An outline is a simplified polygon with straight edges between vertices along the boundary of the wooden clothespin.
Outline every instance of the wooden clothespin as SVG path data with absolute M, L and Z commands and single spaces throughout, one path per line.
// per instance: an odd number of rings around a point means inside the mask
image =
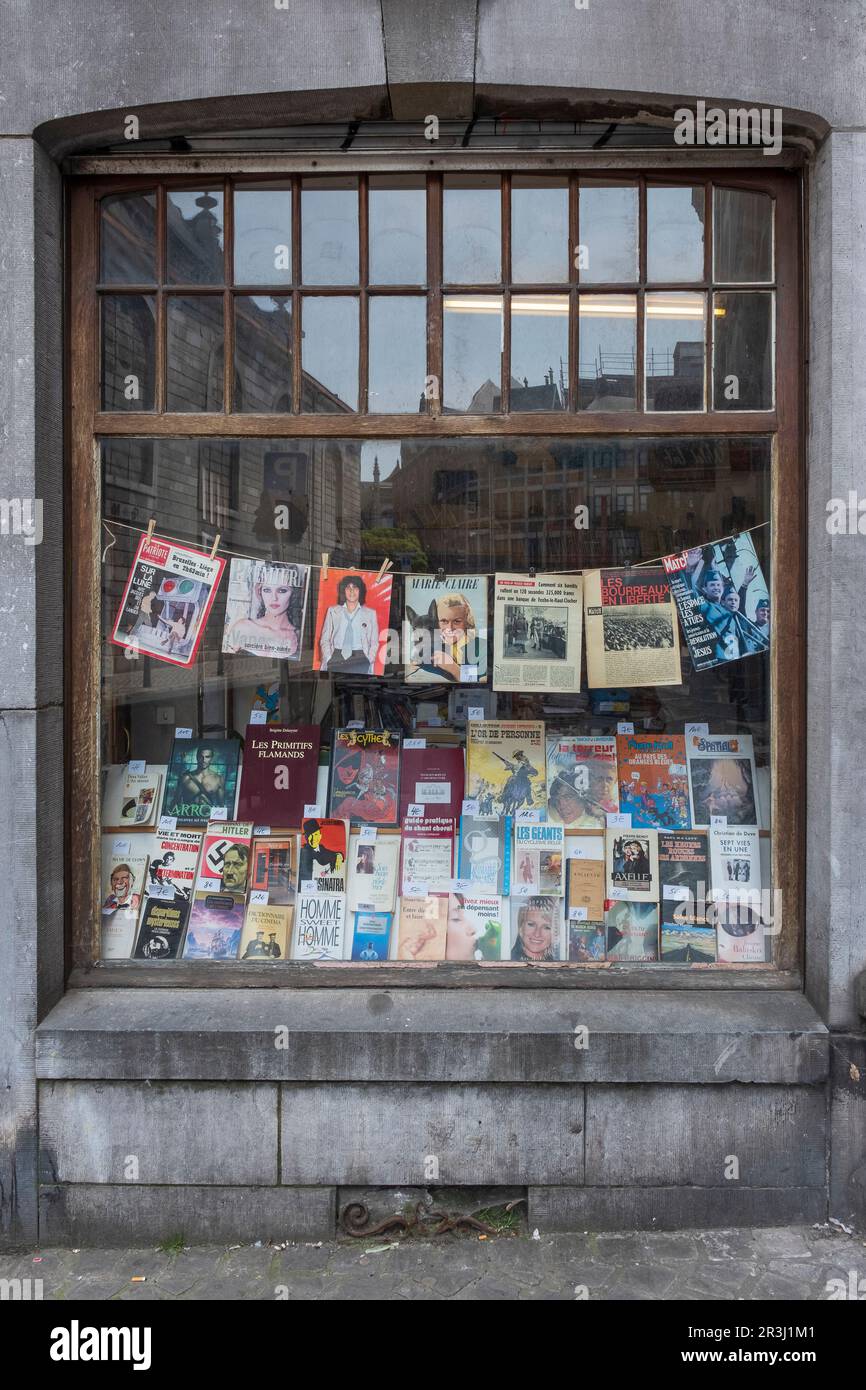
M 214 540 L 210 555 L 211 560 L 215 559 L 221 537 L 221 533 L 217 533 Z
M 392 563 L 387 556 L 383 561 L 373 584 L 378 585 L 388 571 L 392 569 Z
M 536 566 L 530 566 L 529 571 L 529 577 L 534 580 L 536 577 Z
M 151 518 L 148 523 L 147 534 L 147 540 L 149 543 L 153 536 L 155 528 L 156 523 L 154 518 Z
M 103 521 L 103 526 L 111 538 L 102 553 L 102 563 L 104 566 L 107 553 L 117 542 L 116 537 L 107 522 Z
M 321 557 L 321 563 L 322 579 L 326 580 L 328 576 L 329 560 L 329 552 L 322 552 Z
M 437 570 L 436 578 L 438 582 L 443 582 L 445 579 L 445 571 L 441 566 Z

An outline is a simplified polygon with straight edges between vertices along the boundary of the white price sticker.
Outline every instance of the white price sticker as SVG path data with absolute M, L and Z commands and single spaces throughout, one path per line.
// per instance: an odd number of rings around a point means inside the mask
M 228 812 L 227 807 L 223 806 L 211 808 L 210 817 L 211 820 L 227 820 L 228 816 Z
M 318 891 L 315 879 L 299 880 L 299 893 L 304 896 L 308 896 L 314 894 Z
M 346 727 L 349 729 L 363 730 L 365 726 L 364 721 L 358 720 L 348 721 Z
M 426 749 L 426 738 L 411 738 L 409 739 L 403 739 L 403 750 L 422 750 Z
M 407 813 L 409 817 L 416 818 L 423 818 L 425 814 L 425 806 L 421 803 L 414 802 L 409 804 Z
M 403 896 L 411 898 L 426 898 L 429 894 L 428 885 L 412 881 L 414 882 L 404 883 L 403 892 Z
M 619 886 L 612 886 L 609 890 L 609 899 L 619 901 L 626 900 L 628 891 L 627 889 Z
M 304 804 L 304 818 L 321 818 L 322 814 L 321 807 L 317 804 Z
M 719 816 L 715 815 L 710 817 L 710 828 L 715 829 L 726 829 L 728 824 L 726 816 Z
M 607 813 L 606 820 L 608 828 L 613 829 L 632 829 L 632 820 L 631 813 Z
M 457 894 L 465 894 L 472 893 L 474 888 L 476 887 L 470 879 L 456 878 L 451 880 L 450 885 L 450 892 Z
M 146 760 L 130 760 L 127 767 L 129 773 L 135 775 L 146 774 Z
M 173 833 L 177 828 L 177 818 L 172 816 L 161 816 L 158 825 L 158 829 L 159 833 L 164 834 Z
M 191 727 L 175 727 L 175 739 L 191 739 L 193 731 Z
M 540 808 L 519 808 L 516 813 L 516 819 L 517 823 L 536 823 L 541 821 L 542 812 Z
M 484 707 L 470 706 L 467 710 L 467 720 L 473 722 L 484 721 L 485 715 Z
M 685 733 L 686 737 L 695 736 L 706 736 L 710 733 L 708 723 L 704 722 L 685 723 Z
M 479 803 L 477 799 L 465 799 L 462 803 L 462 815 L 469 817 L 477 817 L 479 814 Z
M 634 723 L 629 721 L 620 721 L 617 725 L 617 733 L 621 735 L 633 735 L 635 731 L 634 728 Z
M 253 832 L 255 837 L 264 836 L 269 836 L 271 833 L 271 827 L 264 825 L 256 825 Z
M 250 905 L 267 905 L 269 900 L 269 890 L 250 890 L 249 901 Z
M 461 664 L 459 668 L 459 679 L 461 683 L 478 683 L 478 668 L 477 664 Z
M 255 709 L 250 712 L 249 721 L 250 725 L 259 725 L 267 723 L 267 711 L 263 709 Z
M 365 825 L 360 828 L 359 835 L 359 843 L 366 844 L 375 843 L 377 836 L 377 827 L 373 825 Z
M 569 909 L 569 921 L 584 921 L 588 920 L 588 909 L 584 906 L 571 906 Z
M 114 839 L 112 849 L 113 853 L 119 855 L 131 854 L 131 841 L 127 839 Z

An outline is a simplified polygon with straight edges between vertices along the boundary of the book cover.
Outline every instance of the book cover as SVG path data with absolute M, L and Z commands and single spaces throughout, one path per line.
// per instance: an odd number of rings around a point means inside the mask
M 604 917 L 598 920 L 576 920 L 568 922 L 568 960 L 573 963 L 584 964 L 603 962 L 606 958 L 606 930 Z
M 245 895 L 241 892 L 218 892 L 196 891 L 190 913 L 189 922 L 183 949 L 183 960 L 236 960 L 239 948 L 245 915 Z
M 404 582 L 404 679 L 406 683 L 427 685 L 438 682 L 467 685 L 486 682 L 488 659 L 487 606 L 487 578 L 483 575 L 453 575 L 442 577 L 406 575 Z
M 353 913 L 366 912 L 392 912 L 395 907 L 401 847 L 401 835 L 378 835 L 368 840 L 357 834 L 350 837 L 348 868 L 348 910 Z
M 318 725 L 251 724 L 247 727 L 237 812 L 238 818 L 276 827 L 300 827 L 306 805 L 316 804 L 320 730 Z
M 511 907 L 511 936 L 510 959 L 518 962 L 542 964 L 562 960 L 565 939 L 564 898 L 545 895 L 513 901 Z
M 203 836 L 202 831 L 177 830 L 163 834 L 158 833 L 143 837 L 148 855 L 148 867 L 145 884 L 145 906 L 150 899 L 173 903 L 181 909 L 182 923 L 185 927 L 195 886 Z
M 204 828 L 215 810 L 223 808 L 228 819 L 234 814 L 240 756 L 240 739 L 194 739 L 175 736 L 166 776 L 161 815 L 175 818 L 179 826 Z
M 238 956 L 241 961 L 250 960 L 275 961 L 288 959 L 293 912 L 292 906 L 250 901 L 247 906 Z
M 195 888 L 196 895 L 225 892 L 245 897 L 248 887 L 250 864 L 250 850 L 253 827 L 249 822 L 212 821 L 207 827 L 204 835 Z
M 729 826 L 759 826 L 753 741 L 751 735 L 735 734 L 714 735 L 692 734 L 685 737 L 692 827 L 708 828 L 713 816 L 725 816 Z
M 129 959 L 133 954 L 147 870 L 147 855 L 142 855 L 132 840 L 108 835 L 102 837 L 101 946 L 101 959 Z
M 282 907 L 294 905 L 297 877 L 297 835 L 276 833 L 258 834 L 254 832 L 251 853 L 250 891 L 260 895 L 266 892 L 268 905 Z
M 400 734 L 385 730 L 374 731 L 345 728 L 334 731 L 329 803 L 329 815 L 347 820 L 354 825 L 397 826 L 399 818 Z
M 403 824 L 401 866 L 401 895 L 421 895 L 447 893 L 450 889 L 453 867 L 455 823 L 450 817 L 424 813 L 424 817 L 407 817 Z
M 143 772 L 131 772 L 129 764 L 111 765 L 106 770 L 102 807 L 102 821 L 104 829 L 112 829 L 152 827 L 156 823 L 166 765 L 146 765 Z
M 446 951 L 449 895 L 428 894 L 422 897 L 402 897 L 400 907 L 397 946 L 397 959 L 407 961 L 444 960 Z
M 191 548 L 144 534 L 140 539 L 110 639 L 114 644 L 174 665 L 189 667 L 194 661 L 226 561 Z
M 718 961 L 727 964 L 746 964 L 764 963 L 766 959 L 766 945 L 764 924 L 758 911 L 747 901 L 722 900 L 713 904 L 712 912 L 715 919 Z
M 345 894 L 347 882 L 348 823 L 343 819 L 317 817 L 304 819 L 300 840 L 298 883 L 301 892 L 312 891 L 324 894 Z M 305 885 L 312 885 L 306 890 Z
M 656 734 L 617 735 L 617 755 L 619 774 L 619 811 L 631 815 L 632 828 L 688 829 L 690 825 L 689 800 L 684 737 L 680 735 Z
M 662 924 L 706 926 L 706 903 L 709 897 L 709 867 L 707 834 L 701 830 L 678 834 L 660 830 L 658 839 L 659 859 L 659 873 L 661 889 L 660 904 Z
M 619 811 L 617 774 L 616 741 L 614 737 L 592 736 L 571 736 L 558 739 L 548 739 L 547 747 L 548 820 L 570 828 L 591 829 L 605 829 L 607 815 Z
M 757 556 L 752 538 L 746 531 L 738 536 L 664 557 L 662 562 L 670 581 L 671 592 L 677 607 L 680 623 L 695 670 L 701 671 L 752 655 L 768 652 L 770 644 L 770 609 L 769 588 Z
M 391 937 L 394 915 L 393 911 L 364 911 L 354 911 L 352 928 L 353 932 L 351 956 L 352 961 L 377 962 L 387 961 L 389 957 Z
M 563 896 L 565 889 L 565 853 L 564 826 L 547 823 L 518 823 L 514 827 L 514 858 L 511 885 L 511 896 Z
M 456 961 L 500 961 L 502 952 L 503 932 L 503 898 L 497 894 L 470 894 L 461 892 L 449 894 L 445 959 Z
M 539 721 L 472 720 L 467 725 L 466 797 L 478 802 L 480 816 L 517 816 L 517 812 L 535 810 L 544 815 L 547 807 L 544 725 Z
M 604 918 L 604 905 L 606 897 L 605 863 L 603 858 L 574 858 L 570 856 L 567 860 L 566 907 L 567 920 L 571 924 L 600 923 Z
M 141 919 L 134 952 L 134 958 L 153 961 L 177 959 L 181 949 L 191 903 L 182 899 L 167 899 L 146 897 L 142 906 Z
M 660 928 L 660 957 L 663 962 L 675 964 L 713 964 L 717 959 L 716 929 L 712 926 L 689 923 L 681 924 L 675 921 L 662 921 Z
M 658 832 L 652 829 L 634 830 L 607 829 L 606 833 L 607 899 L 642 903 L 659 901 Z
M 575 693 L 580 687 L 583 605 L 581 576 L 554 575 L 496 574 L 494 582 L 494 650 L 493 683 L 497 691 Z
M 639 568 L 590 571 L 584 577 L 584 595 L 588 686 L 596 688 L 680 685 L 681 677 L 678 622 L 667 576 L 662 566 L 643 566 Z
M 338 961 L 344 958 L 346 943 L 346 899 L 344 893 L 323 892 L 300 894 L 296 903 L 292 941 L 292 959 L 298 961 Z
M 766 957 L 765 932 L 762 916 L 762 885 L 759 830 L 755 827 L 714 827 L 709 830 L 709 839 L 712 876 L 712 914 L 715 918 L 719 961 L 725 963 L 763 963 Z
M 606 957 L 607 961 L 657 962 L 659 958 L 659 919 L 658 908 L 655 903 L 641 903 L 626 901 L 608 901 L 606 905 L 606 922 L 607 938 Z
M 380 675 L 384 673 L 393 579 L 389 573 L 379 578 L 376 571 L 338 569 L 331 567 L 319 576 L 314 642 L 313 669 L 354 676 Z
M 404 740 L 401 755 L 400 822 L 404 820 L 411 804 L 423 805 L 455 820 L 460 816 L 464 794 L 464 753 L 462 747 L 437 746 L 430 744 L 422 748 L 408 748 Z
M 510 891 L 512 821 L 510 817 L 460 816 L 457 852 L 457 878 L 466 881 L 491 894 L 508 895 Z
M 235 557 L 230 561 L 222 649 L 224 653 L 248 653 L 257 657 L 300 661 L 310 573 L 310 566 Z

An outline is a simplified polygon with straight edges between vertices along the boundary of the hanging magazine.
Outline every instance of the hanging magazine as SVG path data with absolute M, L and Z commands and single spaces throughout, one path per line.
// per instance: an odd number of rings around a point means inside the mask
M 750 535 L 745 533 L 736 537 L 664 557 L 663 561 L 688 647 L 696 672 L 770 650 L 770 609 L 769 590 Z
M 222 650 L 226 653 L 247 653 L 260 657 L 300 661 L 310 572 L 309 566 L 239 558 L 233 558 L 230 565 Z
M 632 569 L 598 570 L 584 575 L 584 593 L 588 684 L 591 689 L 600 688 L 680 685 L 681 677 L 678 622 L 667 576 L 663 567 L 646 566 Z
M 580 576 L 496 574 L 494 590 L 494 651 L 493 684 L 497 690 L 525 692 L 577 692 L 580 686 L 582 625 L 582 585 Z
M 179 666 L 190 666 L 194 660 L 225 564 L 224 560 L 176 543 L 142 535 L 115 622 L 110 641 L 134 652 Z
M 475 684 L 487 680 L 487 579 L 482 574 L 438 577 L 408 575 L 405 579 L 404 651 L 405 681 L 409 684 L 428 684 L 438 682 L 454 684 Z

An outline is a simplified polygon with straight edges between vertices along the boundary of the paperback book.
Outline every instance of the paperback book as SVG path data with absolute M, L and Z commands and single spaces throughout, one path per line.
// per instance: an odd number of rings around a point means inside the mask
M 453 869 L 455 823 L 450 817 L 426 814 L 407 818 L 403 825 L 401 867 L 401 895 L 422 897 L 430 893 L 436 895 L 450 891 Z
M 297 835 L 276 833 L 258 834 L 254 832 L 251 853 L 250 892 L 258 895 L 257 901 L 280 907 L 292 906 L 295 901 L 297 874 Z M 266 900 L 261 894 L 267 894 Z
M 145 897 L 141 912 L 141 918 L 133 958 L 152 961 L 177 959 L 182 946 L 191 904 L 183 899 L 168 899 Z
M 605 829 L 607 815 L 619 811 L 617 775 L 616 741 L 614 737 L 578 736 L 547 740 L 548 821 L 571 828 L 590 829 Z
M 510 960 L 526 963 L 545 964 L 563 959 L 565 939 L 564 899 L 556 896 L 540 895 L 524 899 L 512 901 L 510 914 L 511 924 Z
M 480 816 L 517 816 L 519 812 L 538 811 L 540 820 L 544 818 L 547 807 L 544 725 L 538 721 L 471 720 L 467 725 L 467 763 L 466 790 L 467 798 L 478 802 Z
M 594 858 L 574 857 L 569 856 L 566 862 L 567 871 L 566 896 L 566 915 L 570 924 L 590 924 L 603 922 L 606 893 L 605 888 L 605 864 L 603 856 L 603 841 L 600 836 L 601 857 Z
M 104 827 L 120 829 L 132 827 L 138 828 L 151 827 L 156 823 L 164 777 L 166 769 L 164 765 L 146 765 L 144 772 L 131 771 L 129 763 L 107 767 L 103 796 L 102 820 Z
M 167 772 L 161 815 L 174 818 L 179 826 L 205 828 L 215 810 L 223 810 L 227 820 L 234 815 L 240 757 L 240 742 L 237 738 L 221 739 L 195 739 L 175 735 Z
M 603 913 L 599 920 L 572 920 L 567 923 L 568 939 L 568 960 L 573 963 L 584 964 L 603 962 L 606 957 L 606 929 Z
M 201 831 L 177 830 L 169 833 L 158 833 L 144 837 L 149 858 L 145 892 L 148 899 L 156 899 L 189 905 L 194 891 L 203 835 Z
M 608 901 L 606 908 L 607 941 L 606 956 L 608 961 L 656 962 L 659 958 L 659 917 L 657 904 L 625 901 Z
M 351 913 L 370 912 L 394 912 L 400 859 L 401 837 L 397 834 L 376 834 L 374 839 L 365 839 L 362 832 L 351 836 L 348 873 L 348 909 Z
M 347 820 L 353 825 L 397 826 L 399 818 L 400 734 L 385 730 L 376 731 L 340 728 L 334 732 L 329 807 L 329 815 Z
M 345 894 L 347 885 L 348 824 L 345 820 L 325 817 L 310 817 L 303 821 L 300 845 L 298 881 L 300 894 L 312 892 L 329 894 Z
M 439 895 L 429 893 L 422 897 L 401 897 L 397 943 L 397 959 L 414 962 L 445 960 L 447 936 L 449 894 Z
M 404 740 L 401 758 L 400 820 L 404 821 L 410 805 L 415 804 L 455 820 L 460 816 L 464 793 L 464 755 L 462 747 L 427 744 L 421 748 L 409 748 Z
M 503 898 L 496 894 L 470 894 L 461 892 L 449 894 L 446 951 L 446 959 L 456 961 L 497 961 L 501 959 L 503 936 Z
M 351 960 L 355 961 L 372 962 L 388 961 L 394 915 L 393 911 L 370 911 L 364 910 L 353 912 Z
M 294 928 L 292 940 L 292 959 L 299 961 L 338 961 L 344 958 L 346 946 L 346 925 L 347 917 L 345 893 L 323 892 L 299 894 L 294 915 Z
M 510 817 L 460 816 L 457 852 L 457 879 L 469 882 L 480 891 L 507 896 L 511 890 L 511 856 L 512 822 Z
M 633 828 L 687 829 L 690 824 L 689 801 L 684 737 L 680 735 L 631 734 L 617 736 L 617 755 L 619 774 L 619 811 L 630 815 Z
M 306 805 L 316 803 L 320 729 L 318 725 L 251 724 L 246 730 L 243 765 L 237 813 L 239 818 L 279 828 L 300 826 Z
M 659 901 L 658 832 L 652 829 L 634 830 L 608 829 L 606 833 L 607 899 L 643 903 Z
M 287 959 L 288 955 L 293 913 L 291 906 L 251 901 L 247 907 L 240 944 L 238 958 L 243 961 L 250 960 L 275 961 Z
M 539 896 L 563 896 L 565 889 L 565 846 L 563 826 L 546 823 L 518 823 L 514 827 L 514 862 L 511 885 L 511 894 L 518 897 Z
M 708 828 L 713 817 L 724 816 L 729 826 L 758 827 L 759 819 L 752 735 L 734 734 L 715 735 L 692 734 L 685 737 L 692 827 Z
M 147 857 L 134 848 L 133 841 L 106 834 L 102 839 L 101 944 L 101 959 L 130 959 L 135 943 L 147 869 Z

